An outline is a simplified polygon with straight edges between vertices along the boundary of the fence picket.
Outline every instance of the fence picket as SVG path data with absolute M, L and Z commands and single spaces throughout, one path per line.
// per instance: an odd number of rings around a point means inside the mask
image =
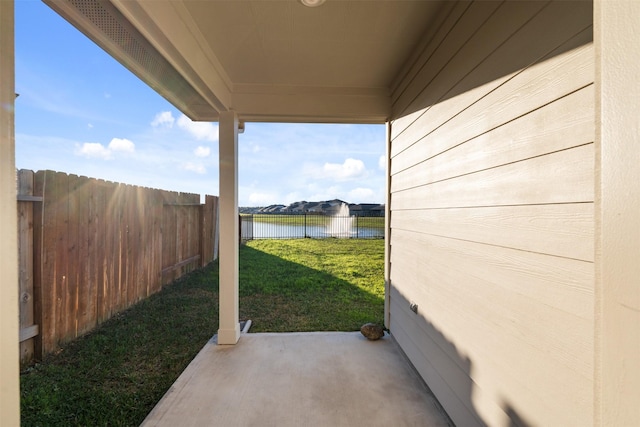
M 106 221 L 107 203 L 107 187 L 105 182 L 101 180 L 95 180 L 93 183 L 93 193 L 95 196 L 95 210 L 94 214 L 95 232 L 94 237 L 96 254 L 95 255 L 95 269 L 94 273 L 96 282 L 96 307 L 95 312 L 97 325 L 106 319 L 105 315 L 107 280 L 107 255 L 108 251 L 107 246 L 108 236 L 109 238 Z
M 79 179 L 79 184 L 78 197 L 83 203 L 81 204 L 82 208 L 79 215 L 82 220 L 81 237 L 81 245 L 79 251 L 79 260 L 85 259 L 80 281 L 79 279 L 80 301 L 79 309 L 80 315 L 78 333 L 82 334 L 92 329 L 97 323 L 97 317 L 96 308 L 98 279 L 97 278 L 97 255 L 98 251 L 97 242 L 97 217 L 96 196 L 93 191 L 95 187 L 93 180 L 81 175 Z
M 160 191 L 151 192 L 152 207 L 151 216 L 153 221 L 146 221 L 150 224 L 151 230 L 151 247 L 153 247 L 153 251 L 151 259 L 150 272 L 151 282 L 150 293 L 154 293 L 160 290 L 162 286 L 162 262 L 163 242 L 162 238 L 163 204 L 163 199 Z
M 33 234 L 33 302 L 34 322 L 40 326 L 40 330 L 34 341 L 34 357 L 43 355 L 43 325 L 42 321 L 43 305 L 42 289 L 43 277 L 43 252 L 44 207 L 45 203 L 43 198 L 44 190 L 44 171 L 34 172 L 33 195 L 42 197 L 42 201 L 33 207 L 33 223 L 34 225 Z
M 34 201 L 18 201 L 18 208 L 19 286 L 20 316 L 20 330 L 21 334 L 29 328 L 35 327 L 37 331 L 38 326 L 35 322 L 34 309 L 33 245 L 34 231 Z M 33 196 L 34 178 L 32 171 L 20 170 L 18 174 L 18 199 L 22 196 Z M 32 359 L 34 355 L 34 344 L 35 340 L 33 337 L 20 341 L 20 359 L 23 364 Z
M 103 296 L 104 299 L 103 304 L 104 312 L 103 310 L 101 321 L 106 320 L 111 317 L 114 304 L 114 299 L 113 295 L 116 285 L 116 278 L 119 253 L 118 248 L 119 236 L 119 232 L 116 227 L 116 224 L 120 224 L 120 218 L 116 217 L 114 212 L 116 200 L 115 196 L 117 187 L 109 185 L 105 187 L 105 200 L 106 204 L 105 219 L 106 230 L 105 237 L 105 252 L 104 256 L 105 270 L 105 278 Z
M 138 259 L 141 255 L 137 249 L 138 237 L 137 233 L 139 229 L 137 221 L 136 209 L 142 209 L 135 197 L 135 189 L 128 184 L 125 188 L 124 206 L 127 217 L 127 227 L 125 231 L 126 241 L 126 248 L 125 257 L 123 261 L 125 265 L 126 298 L 124 302 L 124 307 L 131 305 L 138 301 L 137 296 L 137 290 L 135 287 L 137 283 L 137 275 L 136 268 Z
M 88 239 L 88 203 L 87 198 L 83 193 L 82 187 L 83 183 L 82 177 L 78 176 L 73 176 L 73 181 L 71 186 L 76 203 L 76 209 L 74 214 L 76 218 L 76 244 L 74 249 L 75 253 L 71 258 L 72 260 L 71 270 L 73 271 L 75 279 L 75 292 L 76 298 L 74 310 L 75 311 L 73 332 L 75 338 L 83 333 L 85 323 L 87 294 L 87 275 L 88 261 L 87 257 Z

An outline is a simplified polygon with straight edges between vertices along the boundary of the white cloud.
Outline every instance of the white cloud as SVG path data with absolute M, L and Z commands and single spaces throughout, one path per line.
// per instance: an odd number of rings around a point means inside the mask
M 355 203 L 365 203 L 374 201 L 376 197 L 375 193 L 372 189 L 368 188 L 363 188 L 359 187 L 349 191 L 349 201 L 355 201 Z
M 89 123 L 88 122 L 87 126 L 90 130 L 91 129 L 94 127 L 93 124 Z
M 378 162 L 378 166 L 380 170 L 386 170 L 387 164 L 387 159 L 385 154 L 384 154 L 382 155 L 381 155 Z
M 187 162 L 182 165 L 183 169 L 201 174 L 206 174 L 206 169 L 203 164 L 199 163 L 197 163 Z
M 281 203 L 287 205 L 297 201 L 299 201 L 303 199 L 299 192 L 295 191 L 285 195 L 283 200 L 281 201 L 277 201 L 274 203 Z
M 100 158 L 105 160 L 109 160 L 113 158 L 113 152 L 121 152 L 132 153 L 135 151 L 135 147 L 134 143 L 127 139 L 113 138 L 106 148 L 102 143 L 83 143 L 80 147 L 76 146 L 75 154 L 89 158 Z
M 210 151 L 211 151 L 209 147 L 199 146 L 194 150 L 194 154 L 198 157 L 207 157 L 210 155 Z
M 165 111 L 163 112 L 157 113 L 152 122 L 151 121 L 151 126 L 156 127 L 162 126 L 170 128 L 174 125 L 175 119 L 170 111 Z
M 336 180 L 342 181 L 365 177 L 367 173 L 364 163 L 362 161 L 357 159 L 347 158 L 344 163 L 340 164 L 332 163 L 325 163 L 323 167 L 323 174 L 325 178 L 332 178 Z
M 108 149 L 111 151 L 127 152 L 132 153 L 135 151 L 135 146 L 133 142 L 127 139 L 113 138 L 108 145 Z
M 320 191 L 310 194 L 308 201 L 319 201 L 330 200 L 336 198 L 341 199 L 345 199 L 345 195 L 343 189 L 338 186 L 332 186 L 327 188 L 324 188 Z M 310 190 L 315 186 L 310 186 L 309 189 Z
M 254 192 L 249 195 L 249 202 L 254 205 L 259 206 L 266 206 L 277 203 L 281 203 L 277 199 L 277 195 L 273 193 L 266 193 Z
M 107 160 L 111 158 L 111 151 L 100 143 L 84 143 L 82 146 L 76 149 L 76 154 L 89 158 L 101 158 Z
M 187 117 L 183 114 L 179 118 L 177 121 L 177 126 L 186 131 L 198 140 L 217 141 L 218 137 L 218 131 L 217 126 L 212 123 L 208 122 L 193 122 Z

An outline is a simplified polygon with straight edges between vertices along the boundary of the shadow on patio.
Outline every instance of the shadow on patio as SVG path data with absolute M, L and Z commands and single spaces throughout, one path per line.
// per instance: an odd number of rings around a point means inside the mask
M 388 336 L 378 341 L 368 341 L 358 332 L 314 332 L 310 333 L 275 333 L 243 334 L 236 346 L 218 346 L 213 338 L 191 363 L 145 420 L 142 426 L 306 426 L 445 426 L 452 425 L 432 394 L 406 360 L 393 339 Z

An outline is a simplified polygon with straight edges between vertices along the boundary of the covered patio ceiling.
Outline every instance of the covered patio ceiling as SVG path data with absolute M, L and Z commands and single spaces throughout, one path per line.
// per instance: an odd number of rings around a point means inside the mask
M 345 1 L 329 0 L 319 7 L 307 7 L 298 0 L 125 1 L 119 0 L 43 0 L 50 6 L 193 120 L 216 121 L 220 112 L 234 110 L 242 121 L 364 123 L 383 123 L 389 118 L 392 92 L 404 65 L 419 45 L 426 31 L 439 20 L 439 14 L 446 13 L 446 2 L 382 0 Z

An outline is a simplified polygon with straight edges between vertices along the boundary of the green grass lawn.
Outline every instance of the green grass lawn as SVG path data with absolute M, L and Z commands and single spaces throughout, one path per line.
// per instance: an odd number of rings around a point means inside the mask
M 89 334 L 76 340 L 21 374 L 21 414 L 23 426 L 123 426 L 138 425 L 218 328 L 218 265 L 214 263 L 183 278 L 158 293 L 108 321 Z M 250 242 L 240 250 L 240 317 L 254 322 L 250 332 L 282 331 L 357 330 L 364 322 L 383 322 L 383 262 L 384 240 L 301 239 L 297 240 L 264 240 Z
M 253 320 L 252 332 L 279 331 L 358 330 L 363 323 L 374 321 L 382 324 L 384 304 L 384 283 L 383 276 L 384 240 L 324 239 L 300 239 L 296 240 L 261 240 L 249 242 L 241 253 L 240 270 L 240 317 Z

